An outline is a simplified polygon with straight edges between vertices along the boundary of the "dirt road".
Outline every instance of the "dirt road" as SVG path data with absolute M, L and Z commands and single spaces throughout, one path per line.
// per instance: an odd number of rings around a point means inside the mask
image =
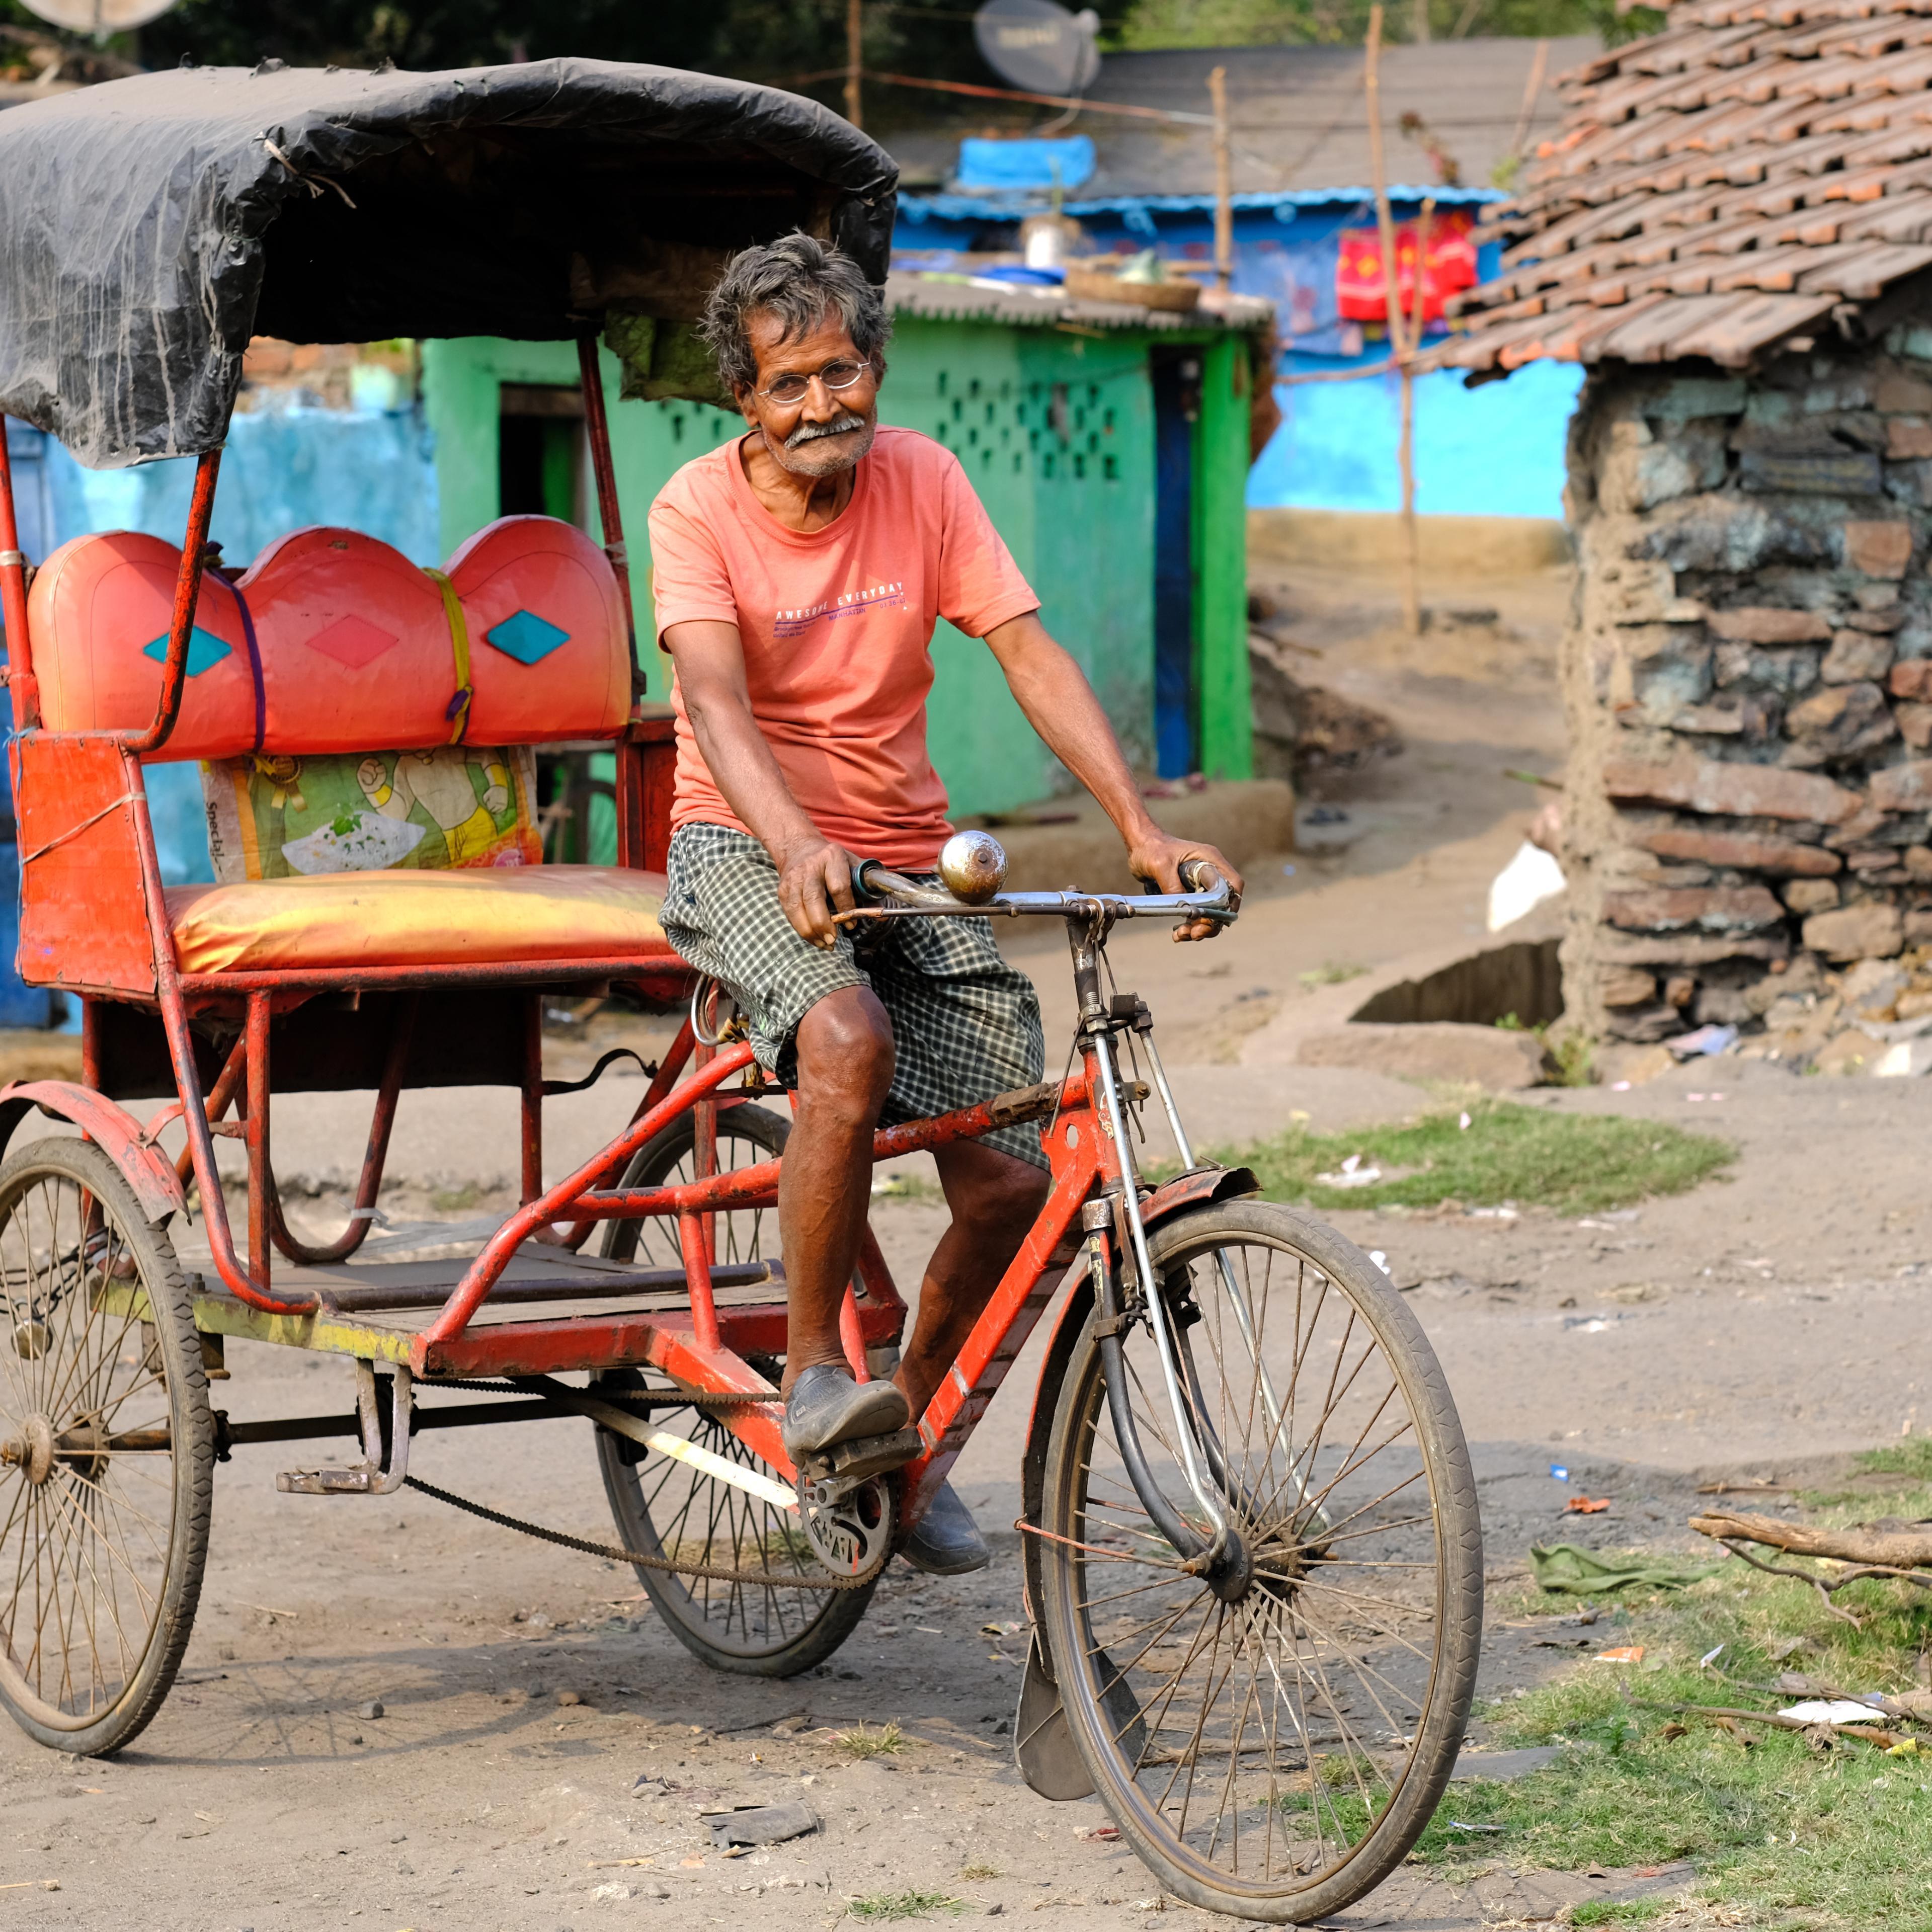
M 828 1666 L 787 1683 L 715 1676 L 690 1659 L 649 1611 L 632 1572 L 513 1536 L 412 1494 L 389 1500 L 279 1496 L 272 1478 L 296 1450 L 244 1448 L 219 1474 L 212 1556 L 187 1670 L 150 1731 L 115 1762 L 72 1763 L 1 1730 L 0 1916 L 92 1932 L 268 1932 L 358 1924 L 428 1932 L 583 1932 L 603 1925 L 829 1924 L 853 1898 L 920 1891 L 1055 1928 L 1140 1924 L 1160 1901 L 1094 1802 L 1049 1806 L 1018 1780 L 1009 1736 L 1024 1644 L 1012 1522 L 1030 1379 L 1024 1364 L 1000 1394 L 958 1471 L 958 1486 L 998 1546 L 990 1571 L 952 1583 L 893 1570 L 860 1630 Z M 1616 1218 L 1341 1216 L 1354 1240 L 1384 1251 L 1444 1361 L 1475 1454 L 1492 1579 L 1520 1580 L 1528 1543 L 1564 1534 L 1562 1504 L 1579 1486 L 1614 1503 L 1574 1540 L 1680 1546 L 1696 1484 L 1713 1473 L 1784 1474 L 1930 1422 L 1932 1234 L 1916 1153 L 1932 1129 L 1932 1085 L 1797 1078 L 1736 1063 L 1676 1074 L 1634 1093 L 1552 1092 L 1535 1104 L 1666 1118 L 1726 1136 L 1742 1150 L 1730 1179 Z M 1482 894 L 1534 802 L 1500 767 L 1559 751 L 1552 688 L 1540 675 L 1555 593 L 1532 585 L 1508 638 L 1455 675 L 1367 623 L 1321 644 L 1338 684 L 1396 714 L 1410 751 L 1336 802 L 1363 822 L 1346 851 L 1260 879 L 1240 927 L 1211 951 L 1130 934 L 1116 961 L 1167 1022 L 1204 1140 L 1263 1134 L 1300 1107 L 1334 1127 L 1411 1112 L 1428 1096 L 1375 1076 L 1237 1064 L 1244 1039 L 1304 993 L 1299 975 L 1334 961 L 1374 966 L 1480 928 Z M 580 1534 L 610 1534 L 586 1424 L 560 1421 L 421 1438 L 415 1466 L 428 1478 Z M 496 1204 L 514 1143 L 509 1098 L 452 1094 L 403 1113 L 392 1211 L 462 1215 Z M 1460 1928 L 1681 1882 L 1682 1878 L 1503 1874 L 1458 1892 L 1407 1873 L 1340 1922 Z M 237 1343 L 216 1400 L 238 1418 L 346 1408 L 343 1366 Z M 322 1185 L 359 1141 L 361 1101 L 332 1100 L 277 1119 L 280 1162 Z M 790 1844 L 724 1858 L 698 1814 L 777 1798 L 805 1798 L 824 1828 Z M 937 1209 L 918 1199 L 881 1202 L 878 1223 L 896 1274 L 908 1284 L 940 1224 Z M 554 1165 L 624 1114 L 635 1094 L 619 1082 L 583 1098 L 553 1139 Z M 1523 1684 L 1556 1666 L 1522 1632 L 1496 1630 L 1485 1652 L 1485 1691 Z M 1046 939 L 1020 949 L 1064 1038 L 1064 954 Z M 899 1750 L 855 1762 L 834 1734 L 893 1723 Z M 1501 733 L 1492 659 L 1518 664 Z

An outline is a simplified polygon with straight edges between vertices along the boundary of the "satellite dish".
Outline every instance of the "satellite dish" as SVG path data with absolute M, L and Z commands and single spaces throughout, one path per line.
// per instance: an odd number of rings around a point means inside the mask
M 1012 86 L 1028 92 L 1067 95 L 1082 94 L 1099 75 L 1100 57 L 1096 44 L 1100 17 L 1090 8 L 1076 15 L 1050 0 L 989 0 L 974 16 L 974 34 L 979 50 L 991 68 Z
M 160 16 L 172 8 L 176 0 L 22 0 L 27 10 L 46 22 L 74 32 L 104 38 L 110 34 L 134 29 Z

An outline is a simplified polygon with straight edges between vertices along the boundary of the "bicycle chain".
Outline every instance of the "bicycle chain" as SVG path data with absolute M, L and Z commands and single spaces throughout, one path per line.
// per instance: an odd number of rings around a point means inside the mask
M 576 1552 L 646 1569 L 706 1580 L 838 1592 L 867 1587 L 881 1574 L 892 1554 L 890 1546 L 866 1572 L 855 1576 L 784 1576 L 766 1570 L 748 1570 L 714 1565 L 686 1563 L 574 1536 L 520 1519 L 438 1487 L 412 1474 L 404 1477 L 405 1486 L 483 1520 Z M 500 1384 L 452 1380 L 431 1385 L 507 1394 Z

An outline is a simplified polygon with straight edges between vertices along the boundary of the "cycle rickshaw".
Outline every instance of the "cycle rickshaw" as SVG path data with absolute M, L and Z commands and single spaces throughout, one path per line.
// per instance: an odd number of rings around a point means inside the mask
M 867 868 L 868 917 L 1058 917 L 1068 932 L 1081 1018 L 1064 1077 L 876 1135 L 881 1160 L 1024 1120 L 1040 1122 L 1053 1173 L 1049 1200 L 894 1471 L 854 1480 L 832 1455 L 793 1468 L 778 1431 L 786 1311 L 772 1208 L 788 1109 L 657 927 L 669 784 L 668 723 L 644 715 L 597 340 L 617 315 L 685 327 L 728 249 L 800 227 L 836 240 L 884 279 L 896 178 L 884 151 L 822 107 L 773 90 L 665 70 L 564 60 L 437 75 L 194 70 L 116 82 L 0 115 L 0 410 L 27 418 L 96 467 L 186 454 L 197 465 L 184 544 L 112 532 L 22 556 L 0 436 L 0 604 L 8 643 L 24 977 L 81 1002 L 82 1078 L 1 1088 L 0 1294 L 0 1704 L 41 1743 L 78 1755 L 117 1750 L 154 1718 L 187 1645 L 204 1569 L 214 1463 L 234 1442 L 349 1438 L 337 1464 L 288 1470 L 278 1486 L 361 1508 L 407 1484 L 478 1508 L 410 1473 L 412 1442 L 428 1431 L 552 1416 L 592 1422 L 617 1540 L 676 1637 L 721 1670 L 783 1676 L 823 1660 L 856 1626 L 878 1576 L 1042 1319 L 1049 1338 L 1023 1446 L 1024 1588 L 1034 1636 L 1016 1732 L 1021 1768 L 1044 1796 L 1098 1795 L 1160 1882 L 1193 1904 L 1276 1923 L 1318 1918 L 1372 1888 L 1412 1846 L 1451 1771 L 1474 1678 L 1482 1570 L 1473 1480 L 1448 1388 L 1412 1316 L 1359 1250 L 1188 1147 L 1142 1002 L 1112 982 L 1106 940 L 1122 917 L 1232 917 L 1226 885 L 1209 875 L 1171 897 L 998 892 L 999 864 L 951 892 Z M 543 517 L 500 519 L 432 572 L 351 530 L 297 530 L 233 571 L 208 545 L 219 461 L 248 340 L 258 332 L 303 342 L 486 334 L 577 340 L 603 542 Z M 448 1262 L 362 1258 L 402 1088 L 496 1084 L 521 1095 L 521 1206 L 472 1252 Z M 480 826 L 450 825 L 451 854 L 487 852 L 521 746 L 603 741 L 616 753 L 617 864 L 403 864 L 394 795 L 452 758 L 474 764 Z M 162 884 L 143 772 L 170 758 L 235 768 L 280 812 L 325 759 L 347 760 L 368 801 L 307 836 L 310 862 L 188 889 Z M 544 1184 L 541 1012 L 545 996 L 608 987 L 686 1018 L 624 1132 L 562 1181 Z M 284 1214 L 271 1157 L 273 1097 L 332 1088 L 376 1095 L 355 1208 L 332 1242 L 300 1239 Z M 238 1423 L 210 1402 L 231 1336 L 339 1356 L 356 1387 L 353 1414 Z M 906 1313 L 875 1240 L 867 1240 L 842 1324 L 855 1373 L 878 1368 Z M 1133 1145 L 1150 1105 L 1169 1120 L 1184 1167 L 1158 1185 L 1142 1178 Z M 214 1144 L 229 1137 L 247 1158 L 246 1234 L 232 1232 Z

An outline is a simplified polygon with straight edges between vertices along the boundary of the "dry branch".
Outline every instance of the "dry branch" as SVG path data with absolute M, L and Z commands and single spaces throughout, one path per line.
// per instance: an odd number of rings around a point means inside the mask
M 1713 1510 L 1691 1517 L 1690 1527 L 1714 1539 L 1744 1540 L 1768 1545 L 1791 1553 L 1896 1570 L 1932 1566 L 1932 1527 L 1890 1530 L 1870 1528 L 1828 1529 L 1786 1522 L 1757 1514 Z

